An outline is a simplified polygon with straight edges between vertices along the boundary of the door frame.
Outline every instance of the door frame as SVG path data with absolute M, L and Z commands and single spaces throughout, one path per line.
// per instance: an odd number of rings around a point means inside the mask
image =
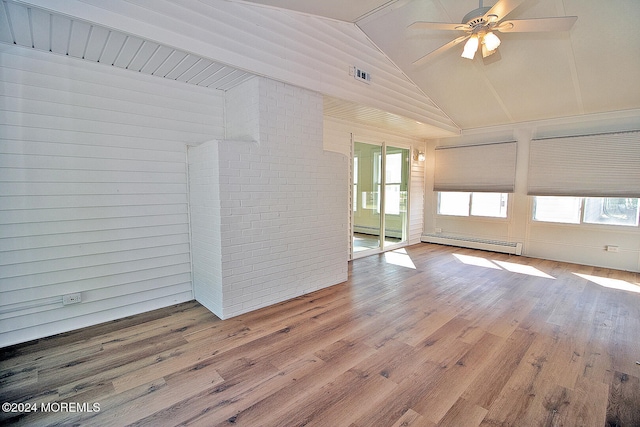
M 408 245 L 410 228 L 411 196 L 412 160 L 413 146 L 410 144 L 406 144 L 395 142 L 387 142 L 386 140 L 374 141 L 366 138 L 358 139 L 355 135 L 351 134 L 351 148 L 349 190 L 349 237 L 350 241 L 349 248 L 349 260 L 360 258 L 367 256 L 397 249 Z M 354 216 L 353 205 L 354 197 L 358 197 L 354 194 L 354 159 L 356 156 L 355 143 L 357 142 L 381 147 L 381 169 L 380 198 L 379 202 L 381 207 L 380 220 L 380 244 L 377 248 L 354 252 L 353 238 L 354 230 Z M 402 232 L 404 239 L 397 243 L 389 244 L 385 245 L 385 219 L 386 215 L 384 211 L 385 202 L 386 184 L 385 170 L 386 166 L 386 154 L 387 146 L 408 150 L 407 181 L 407 195 L 406 218 Z

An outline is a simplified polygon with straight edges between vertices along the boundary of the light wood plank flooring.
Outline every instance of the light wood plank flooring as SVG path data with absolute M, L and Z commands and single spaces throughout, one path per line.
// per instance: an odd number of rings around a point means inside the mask
M 195 302 L 189 303 L 1 350 L 0 381 L 2 401 L 38 404 L 38 412 L 0 415 L 0 424 L 119 426 L 123 425 L 256 426 L 560 426 L 640 426 L 640 328 L 640 279 L 638 274 L 422 243 L 396 252 L 359 259 L 351 263 L 348 282 L 223 322 Z M 50 402 L 49 413 L 39 408 Z

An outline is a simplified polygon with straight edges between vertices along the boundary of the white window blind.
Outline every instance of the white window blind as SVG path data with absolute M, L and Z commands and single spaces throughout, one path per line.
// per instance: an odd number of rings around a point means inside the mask
M 435 170 L 434 191 L 494 192 L 499 193 L 514 193 L 516 162 L 516 142 L 507 142 L 468 146 L 446 147 L 435 147 Z
M 545 139 L 531 141 L 529 161 L 528 194 L 539 196 L 623 197 L 640 197 L 640 132 L 631 132 Z

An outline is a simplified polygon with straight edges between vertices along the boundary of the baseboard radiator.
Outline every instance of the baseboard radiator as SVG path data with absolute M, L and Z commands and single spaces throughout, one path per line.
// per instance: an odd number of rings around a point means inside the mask
M 522 243 L 499 241 L 485 239 L 451 236 L 439 234 L 424 233 L 421 237 L 421 242 L 440 244 L 475 249 L 511 254 L 517 255 L 521 255 L 522 251 Z

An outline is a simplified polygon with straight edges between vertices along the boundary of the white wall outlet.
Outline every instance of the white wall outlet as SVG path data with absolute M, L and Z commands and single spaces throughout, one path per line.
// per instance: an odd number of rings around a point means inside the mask
M 67 305 L 79 303 L 81 302 L 81 293 L 75 293 L 71 294 L 63 295 L 63 305 Z
M 442 228 L 435 228 L 435 232 L 438 233 L 442 233 Z
M 606 247 L 606 251 L 609 252 L 615 252 L 615 253 L 619 252 L 619 247 L 614 245 L 607 245 Z

